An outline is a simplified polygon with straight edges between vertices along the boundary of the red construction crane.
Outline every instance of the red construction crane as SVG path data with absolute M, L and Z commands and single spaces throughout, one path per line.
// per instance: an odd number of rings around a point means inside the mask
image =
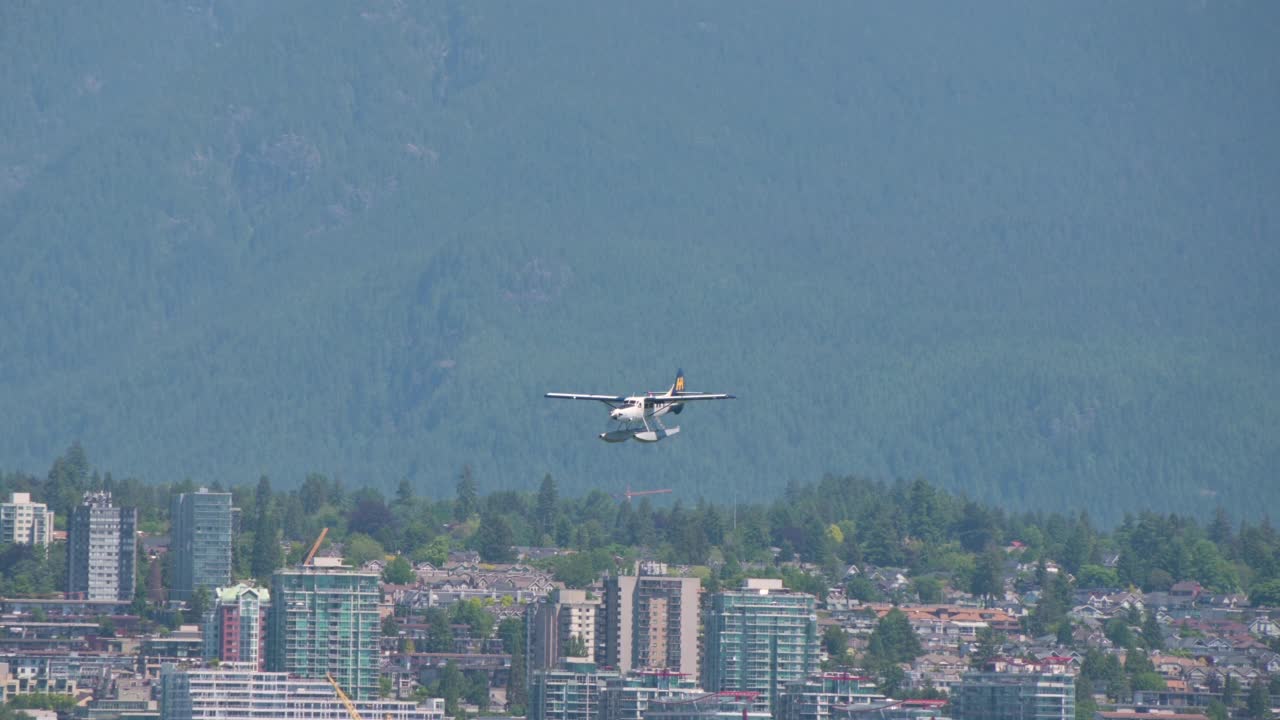
M 633 491 L 628 484 L 627 489 L 620 495 L 626 502 L 630 503 L 633 497 L 642 496 L 671 493 L 673 489 L 656 489 Z

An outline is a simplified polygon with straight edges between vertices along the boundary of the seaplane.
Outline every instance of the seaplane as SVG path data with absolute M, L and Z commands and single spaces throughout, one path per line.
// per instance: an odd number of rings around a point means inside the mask
M 598 436 L 601 440 L 611 443 L 619 443 L 633 438 L 640 442 L 652 443 L 677 434 L 680 430 L 679 426 L 667 428 L 660 418 L 668 413 L 678 415 L 683 411 L 685 403 L 694 401 L 735 399 L 734 395 L 719 393 L 686 392 L 683 370 L 679 370 L 671 387 L 666 392 L 652 392 L 631 396 L 546 392 L 545 398 L 598 401 L 610 406 L 610 428 Z

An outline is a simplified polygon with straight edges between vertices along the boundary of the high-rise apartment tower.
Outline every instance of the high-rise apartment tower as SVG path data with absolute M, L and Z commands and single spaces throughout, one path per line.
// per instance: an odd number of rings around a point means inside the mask
M 644 573 L 643 567 L 640 575 L 608 577 L 605 581 L 604 616 L 604 664 L 614 667 L 624 674 L 634 669 L 666 669 L 696 678 L 699 672 L 699 651 L 698 636 L 700 579 Z
M 108 600 L 131 601 L 134 597 L 136 564 L 136 508 L 113 507 L 110 492 L 92 492 L 85 495 L 83 504 L 73 509 L 68 524 L 68 592 L 71 596 L 91 600 Z
M 27 544 L 46 547 L 51 542 L 54 525 L 54 513 L 43 503 L 32 502 L 29 493 L 12 493 L 10 502 L 0 503 L 0 544 Z
M 305 678 L 322 679 L 330 673 L 351 697 L 370 701 L 378 696 L 380 624 L 378 610 L 380 591 L 378 574 L 357 571 L 342 565 L 337 558 L 316 558 L 314 564 L 277 571 L 273 576 L 271 590 L 272 608 L 268 615 L 267 670 L 285 672 Z
M 218 493 L 202 488 L 198 492 L 177 494 L 171 500 L 171 536 L 168 556 L 170 565 L 170 599 L 190 600 L 193 592 L 201 588 L 213 590 L 230 584 L 232 561 L 232 497 L 230 493 Z
M 757 691 L 770 710 L 778 708 L 778 698 L 788 682 L 802 680 L 819 670 L 819 640 L 814 596 L 784 589 L 780 579 L 747 579 L 742 589 L 716 593 L 711 598 L 705 621 L 705 643 L 704 688 L 710 691 Z

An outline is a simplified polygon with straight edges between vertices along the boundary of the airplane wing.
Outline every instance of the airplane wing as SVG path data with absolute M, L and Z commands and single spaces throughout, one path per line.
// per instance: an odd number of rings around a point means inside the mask
M 609 405 L 622 404 L 626 403 L 626 397 L 622 396 L 590 394 L 564 393 L 545 393 L 544 397 L 555 399 L 590 400 L 599 401 Z
M 662 395 L 646 397 L 645 401 L 651 404 L 655 402 L 661 403 L 674 402 L 681 402 L 697 400 L 715 400 L 736 399 L 735 395 L 718 393 L 682 393 L 674 395 Z

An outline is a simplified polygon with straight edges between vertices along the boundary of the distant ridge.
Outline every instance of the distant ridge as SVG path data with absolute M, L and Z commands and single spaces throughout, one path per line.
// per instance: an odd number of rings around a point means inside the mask
M 922 16 L 894 6 L 765 7 L 724 13 L 685 5 L 469 8 L 441 3 L 368 3 L 321 15 L 292 0 L 254 7 L 221 4 L 11 8 L 0 27 L 10 61 L 0 70 L 0 468 L 38 471 L 76 439 L 104 466 L 155 480 L 244 483 L 264 473 L 284 487 L 315 471 L 388 490 L 406 476 L 423 491 L 446 496 L 466 463 L 484 491 L 531 487 L 548 472 L 565 492 L 675 487 L 682 498 L 777 495 L 788 481 L 838 473 L 889 479 L 924 477 L 956 493 L 1013 508 L 1080 508 L 1107 523 L 1129 508 L 1207 514 L 1216 504 L 1247 518 L 1280 501 L 1280 293 L 1280 228 L 1273 207 L 1280 185 L 1280 101 L 1275 91 L 1280 6 L 1190 4 L 936 8 Z M 601 447 L 597 414 L 540 404 L 543 389 L 570 379 L 585 388 L 659 387 L 675 362 L 743 400 L 683 415 L 681 436 L 656 448 Z

